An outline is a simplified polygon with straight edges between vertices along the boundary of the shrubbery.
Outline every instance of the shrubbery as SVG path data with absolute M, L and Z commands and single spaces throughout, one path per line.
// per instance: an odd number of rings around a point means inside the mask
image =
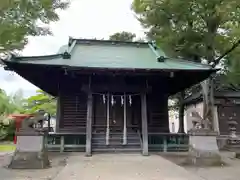
M 13 119 L 4 117 L 0 117 L 0 141 L 12 141 L 14 139 L 15 131 L 15 123 Z

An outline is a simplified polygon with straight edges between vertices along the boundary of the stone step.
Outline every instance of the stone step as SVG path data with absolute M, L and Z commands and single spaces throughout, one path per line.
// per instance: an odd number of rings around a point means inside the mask
M 94 148 L 93 147 L 92 152 L 96 153 L 97 152 L 107 152 L 105 153 L 110 152 L 120 152 L 118 153 L 123 152 L 139 152 L 139 153 L 141 152 L 141 148 Z
M 125 145 L 123 145 L 123 142 L 111 141 L 108 143 L 111 145 L 121 145 L 125 146 L 132 145 L 140 145 L 140 142 L 127 142 L 127 144 Z M 100 142 L 92 142 L 93 147 L 95 145 L 106 145 L 106 144 L 105 140 L 104 143 Z
M 92 137 L 92 140 L 105 140 L 106 139 L 105 135 L 104 137 Z M 129 140 L 133 140 L 140 141 L 140 138 L 138 137 L 128 137 L 125 139 Z M 123 137 L 111 137 L 110 135 L 109 139 L 114 140 L 123 140 Z

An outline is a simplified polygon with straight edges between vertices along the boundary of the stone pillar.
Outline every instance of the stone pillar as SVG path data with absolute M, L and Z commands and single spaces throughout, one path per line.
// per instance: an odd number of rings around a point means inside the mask
M 88 93 L 87 108 L 87 114 L 86 131 L 86 156 L 91 156 L 92 152 L 91 144 L 92 138 L 92 117 L 93 101 L 93 97 L 91 92 Z
M 146 94 L 144 93 L 145 94 L 141 94 L 141 114 L 142 118 L 141 116 L 142 122 L 142 142 L 143 140 L 142 147 L 142 154 L 145 156 L 149 155 L 148 154 L 148 128 L 147 111 L 147 105 Z
M 230 117 L 228 121 L 229 129 L 229 136 L 227 140 L 227 149 L 233 152 L 235 152 L 235 154 L 236 158 L 240 158 L 240 137 L 236 134 L 237 124 L 238 124 L 235 120 L 235 118 L 231 117 Z

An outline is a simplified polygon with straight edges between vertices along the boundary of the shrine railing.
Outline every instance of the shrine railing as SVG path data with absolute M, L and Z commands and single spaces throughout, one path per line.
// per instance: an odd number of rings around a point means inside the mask
M 148 136 L 149 151 L 153 151 L 172 152 L 179 152 L 188 151 L 189 147 L 189 135 L 184 133 L 149 133 Z
M 168 152 L 177 152 L 188 151 L 188 147 L 189 137 L 187 134 L 181 133 L 175 133 L 177 134 L 169 133 L 149 133 L 148 136 L 149 151 Z M 86 133 L 80 132 L 82 133 L 70 132 L 61 132 L 57 133 L 50 133 L 48 136 L 48 147 L 49 151 L 56 151 L 60 152 L 67 151 L 79 151 L 83 152 L 85 151 L 86 141 Z
M 50 133 L 48 136 L 47 142 L 47 146 L 49 151 L 61 151 L 59 152 L 68 151 L 85 151 L 86 141 L 86 133 L 80 132 L 82 133 L 70 132 L 59 132 L 57 133 Z

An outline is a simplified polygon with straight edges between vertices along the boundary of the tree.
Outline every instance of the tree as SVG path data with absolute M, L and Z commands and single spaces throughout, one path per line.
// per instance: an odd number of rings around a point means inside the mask
M 208 64 L 213 64 L 218 57 L 220 56 L 236 42 L 238 36 L 235 35 L 239 33 L 240 12 L 239 5 L 240 7 L 240 2 L 233 0 L 186 0 L 182 1 L 172 0 L 156 0 L 150 1 L 134 0 L 132 6 L 133 9 L 136 13 L 139 20 L 143 26 L 149 29 L 147 35 L 151 38 L 156 40 L 158 44 L 162 47 L 169 56 L 177 57 L 193 60 L 191 61 L 200 62 L 206 59 Z M 212 79 L 210 79 L 202 86 L 204 90 L 204 102 L 205 106 L 204 114 L 204 118 L 208 119 L 212 119 L 213 108 L 212 110 L 213 101 L 210 101 L 209 95 L 211 91 L 210 86 Z M 226 55 L 225 60 L 230 59 L 232 55 Z M 235 50 L 235 56 L 238 56 Z
M 56 10 L 67 8 L 69 3 L 63 0 L 51 0 L 53 1 L 45 0 L 34 0 L 36 1 L 28 0 L 18 0 L 20 1 L 12 0 L 1 0 L 0 3 L 0 52 L 7 52 L 15 50 L 21 50 L 27 42 L 27 36 L 33 36 L 46 35 L 51 34 L 48 24 L 52 21 L 58 21 L 59 17 Z
M 55 116 L 56 114 L 56 109 L 57 109 L 56 105 L 56 101 L 54 97 L 53 97 L 41 90 L 38 90 L 37 93 L 37 95 L 29 97 L 30 98 L 26 99 L 24 109 L 25 109 L 24 112 L 27 113 L 34 113 L 39 110 L 44 110 L 49 113 L 51 114 L 49 115 Z
M 0 89 L 0 116 L 5 116 L 12 113 L 19 112 L 21 109 L 20 104 L 19 106 L 15 104 L 11 96 L 8 96 L 4 90 Z
M 119 32 L 115 33 L 109 37 L 109 40 L 118 41 L 133 41 L 133 40 L 136 36 L 134 33 L 122 31 L 123 32 Z

